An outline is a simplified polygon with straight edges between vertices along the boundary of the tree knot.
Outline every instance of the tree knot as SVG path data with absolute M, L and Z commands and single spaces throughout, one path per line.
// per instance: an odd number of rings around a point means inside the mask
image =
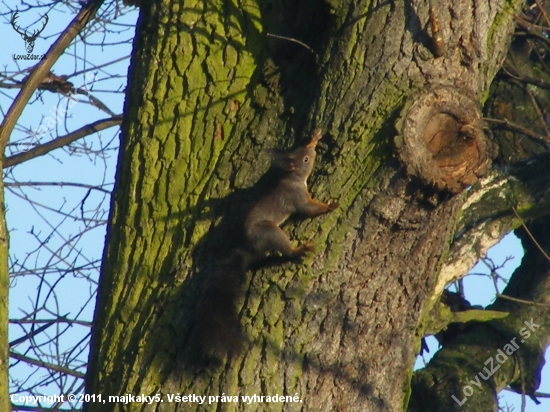
M 399 156 L 410 175 L 418 177 L 425 183 L 434 187 L 438 190 L 444 190 L 456 193 L 473 184 L 487 171 L 491 164 L 490 145 L 486 138 L 478 104 L 456 89 L 448 87 L 440 87 L 422 95 L 404 109 L 401 124 L 401 134 L 395 138 Z

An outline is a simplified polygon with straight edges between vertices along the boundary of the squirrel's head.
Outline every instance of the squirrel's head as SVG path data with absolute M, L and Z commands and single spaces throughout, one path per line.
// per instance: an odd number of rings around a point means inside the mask
M 322 135 L 321 129 L 316 129 L 313 134 L 310 143 L 305 147 L 299 148 L 291 152 L 287 152 L 275 149 L 271 150 L 271 153 L 273 160 L 272 164 L 276 167 L 290 174 L 296 175 L 305 180 L 309 176 L 312 171 L 316 155 L 315 148 Z
M 287 152 L 276 150 L 271 150 L 271 154 L 273 159 L 272 164 L 278 168 L 289 174 L 293 174 L 302 178 L 306 178 L 311 174 L 316 156 L 316 152 L 313 148 L 303 147 L 297 149 L 292 152 Z
M 290 156 L 291 172 L 301 177 L 306 178 L 311 174 L 316 156 L 316 153 L 314 149 L 306 147 L 297 149 L 289 154 Z

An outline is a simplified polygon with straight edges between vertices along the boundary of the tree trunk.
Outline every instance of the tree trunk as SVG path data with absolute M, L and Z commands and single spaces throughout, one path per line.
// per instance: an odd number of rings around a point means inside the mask
M 8 257 L 9 249 L 8 241 L 9 237 L 5 219 L 6 213 L 4 199 L 4 187 L 3 182 L 0 182 L 0 336 L 6 337 L 0 341 L 0 410 L 11 411 L 11 406 L 9 392 L 9 383 L 8 379 L 9 361 L 8 324 L 8 307 L 9 277 Z
M 136 403 L 124 406 L 124 410 L 188 411 L 195 410 L 231 410 L 400 411 L 408 404 L 413 363 L 428 317 L 446 281 L 463 273 L 441 277 L 467 198 L 463 190 L 488 168 L 490 154 L 479 126 L 479 106 L 505 56 L 516 11 L 522 3 L 445 1 L 430 10 L 428 1 L 401 2 L 317 1 L 237 4 L 215 1 L 201 3 L 164 0 L 144 3 L 138 23 L 129 80 L 120 154 L 94 324 L 86 392 L 106 395 L 160 395 L 164 402 L 147 406 Z M 296 241 L 313 240 L 317 254 L 300 264 L 286 263 L 250 271 L 242 278 L 216 276 L 240 242 L 236 236 L 248 204 L 272 186 L 270 174 L 252 186 L 268 168 L 261 149 L 291 146 L 308 136 L 318 126 L 324 131 L 309 191 L 320 201 L 337 200 L 340 208 L 326 216 L 285 226 L 284 230 Z M 214 281 L 237 294 L 236 309 L 245 336 L 237 349 L 220 358 L 198 346 L 198 331 L 216 323 L 198 316 Z M 444 142 L 456 118 L 467 145 L 457 150 L 467 158 L 448 154 L 424 135 L 427 129 Z M 123 410 L 122 403 L 89 404 L 86 410 Z M 191 399 L 170 402 L 169 394 L 206 396 L 203 406 Z M 425 138 L 428 156 L 415 156 L 415 135 Z M 418 121 L 424 111 L 433 116 L 444 105 L 446 112 L 436 123 Z M 264 398 L 245 401 L 240 396 L 291 396 L 284 402 Z M 222 335 L 220 346 L 232 346 Z M 422 163 L 433 156 L 436 166 Z

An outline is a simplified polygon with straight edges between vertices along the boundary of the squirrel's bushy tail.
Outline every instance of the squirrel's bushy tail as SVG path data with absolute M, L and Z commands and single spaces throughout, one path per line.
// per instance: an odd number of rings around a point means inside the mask
M 254 255 L 244 250 L 238 249 L 209 276 L 202 289 L 202 295 L 196 312 L 195 327 L 198 334 L 197 338 L 203 353 L 209 357 L 223 358 L 226 354 L 230 358 L 239 353 L 243 348 L 246 338 L 238 317 L 237 302 L 243 291 L 243 286 L 246 272 L 254 260 Z

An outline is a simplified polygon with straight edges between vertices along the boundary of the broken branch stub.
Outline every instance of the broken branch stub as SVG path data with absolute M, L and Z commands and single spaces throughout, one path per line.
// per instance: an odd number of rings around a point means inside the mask
M 486 173 L 491 164 L 491 144 L 487 141 L 478 105 L 455 88 L 441 87 L 422 95 L 406 109 L 402 122 L 401 134 L 396 137 L 396 144 L 400 158 L 406 167 L 408 174 L 420 178 L 424 183 L 432 186 L 439 190 L 457 193 L 476 182 L 479 177 Z

